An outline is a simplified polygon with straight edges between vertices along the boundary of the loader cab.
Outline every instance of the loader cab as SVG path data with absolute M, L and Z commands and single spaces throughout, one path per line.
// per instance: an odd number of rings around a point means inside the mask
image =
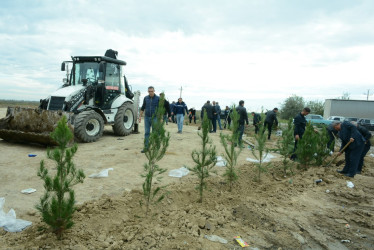
M 70 81 L 69 85 L 74 86 L 80 85 L 88 88 L 93 89 L 94 105 L 99 107 L 102 109 L 109 109 L 114 100 L 120 95 L 126 95 L 125 81 L 123 75 L 123 66 L 127 64 L 123 61 L 104 56 L 95 57 L 91 56 L 86 56 L 84 57 L 73 57 L 73 67 L 70 76 Z
M 98 80 L 103 80 L 103 75 L 99 70 L 99 64 L 96 62 L 76 62 L 78 63 L 74 63 L 74 64 L 70 79 L 71 79 L 70 85 L 95 85 L 100 81 Z

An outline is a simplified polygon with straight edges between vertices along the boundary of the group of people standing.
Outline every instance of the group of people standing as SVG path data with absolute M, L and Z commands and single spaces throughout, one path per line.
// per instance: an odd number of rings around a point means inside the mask
M 140 107 L 139 123 L 141 122 L 141 118 L 144 113 L 144 124 L 145 132 L 144 147 L 142 153 L 146 152 L 148 148 L 149 138 L 151 130 L 153 123 L 157 121 L 156 114 L 160 99 L 160 97 L 164 99 L 164 104 L 165 112 L 163 118 L 167 125 L 169 120 L 170 121 L 175 119 L 178 126 L 178 133 L 182 133 L 183 127 L 184 116 L 189 112 L 186 104 L 184 103 L 182 98 L 178 98 L 178 103 L 173 102 L 171 105 L 164 97 L 164 93 L 161 93 L 159 97 L 155 94 L 155 90 L 153 86 L 149 86 L 148 89 L 148 95 L 144 97 L 142 106 Z
M 156 114 L 157 108 L 159 104 L 160 98 L 164 98 L 164 105 L 165 111 L 163 119 L 166 124 L 169 122 L 176 122 L 178 126 L 178 133 L 182 133 L 183 128 L 184 116 L 188 113 L 190 124 L 193 120 L 196 125 L 196 111 L 194 108 L 188 109 L 182 98 L 178 98 L 178 102 L 173 102 L 170 104 L 164 97 L 164 93 L 161 93 L 159 97 L 155 94 L 155 90 L 153 86 L 149 86 L 148 89 L 148 95 L 144 97 L 142 105 L 140 109 L 139 123 L 141 122 L 141 118 L 144 113 L 144 127 L 145 131 L 144 146 L 142 153 L 147 151 L 149 142 L 149 138 L 153 123 L 157 121 Z M 221 115 L 222 111 L 218 102 L 213 101 L 213 106 L 208 99 L 201 110 L 201 118 L 206 114 L 212 125 L 211 133 L 216 133 L 217 127 L 217 123 L 220 130 L 222 130 Z M 241 142 L 244 131 L 245 123 L 248 125 L 248 118 L 246 109 L 244 107 L 244 101 L 240 101 L 239 105 L 236 109 L 239 114 L 239 130 L 240 134 L 239 139 L 239 145 Z M 224 127 L 226 128 L 226 123 L 230 129 L 231 119 L 230 114 L 230 110 L 227 105 L 224 113 L 225 119 Z
M 213 105 L 211 104 L 209 100 L 202 106 L 201 111 L 201 115 L 200 113 L 201 121 L 203 118 L 205 113 L 206 113 L 208 118 L 211 122 L 212 126 L 212 130 L 211 128 L 210 133 L 216 133 L 217 128 L 217 124 L 218 122 L 219 129 L 222 130 L 221 119 L 221 112 L 222 112 L 218 102 L 213 101 Z

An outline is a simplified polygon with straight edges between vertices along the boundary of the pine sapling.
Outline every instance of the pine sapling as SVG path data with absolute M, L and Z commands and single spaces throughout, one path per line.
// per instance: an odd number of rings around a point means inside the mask
M 318 142 L 316 139 L 313 125 L 309 122 L 306 126 L 305 132 L 304 133 L 301 139 L 299 139 L 297 146 L 296 152 L 297 158 L 301 166 L 305 169 L 314 161 L 316 150 L 316 145 Z
M 143 186 L 143 193 L 145 201 L 146 209 L 146 215 L 148 215 L 149 207 L 151 202 L 155 199 L 155 203 L 160 202 L 166 195 L 160 193 L 162 187 L 157 187 L 153 189 L 153 180 L 161 181 L 162 176 L 159 176 L 167 170 L 163 168 L 156 164 L 156 163 L 161 160 L 164 156 L 169 144 L 170 137 L 170 133 L 166 131 L 164 127 L 163 116 L 165 111 L 164 104 L 164 98 L 160 98 L 159 104 L 156 113 L 155 118 L 156 119 L 152 118 L 152 131 L 150 135 L 149 140 L 147 151 L 145 152 L 148 162 L 144 164 L 144 168 L 145 174 L 140 175 L 145 179 Z
M 267 171 L 268 165 L 265 165 L 263 161 L 266 157 L 267 156 L 269 151 L 267 147 L 266 148 L 266 143 L 267 137 L 264 132 L 265 128 L 262 123 L 259 126 L 259 130 L 258 134 L 255 135 L 256 144 L 257 144 L 255 148 L 252 152 L 253 156 L 257 159 L 258 163 L 256 163 L 258 172 L 257 180 L 261 182 L 261 173 Z
M 324 126 L 322 129 L 314 134 L 315 140 L 317 141 L 316 146 L 315 153 L 315 157 L 316 165 L 321 166 L 319 165 L 323 165 L 326 159 L 330 154 L 330 150 L 327 146 L 327 144 L 329 140 L 329 136 L 326 128 Z
M 207 188 L 206 182 L 206 178 L 208 178 L 212 169 L 215 165 L 217 161 L 216 156 L 216 150 L 215 146 L 213 146 L 211 141 L 208 136 L 209 132 L 209 126 L 210 122 L 209 121 L 205 109 L 204 112 L 202 126 L 202 133 L 197 133 L 202 140 L 202 147 L 200 151 L 194 150 L 191 155 L 193 160 L 196 165 L 192 168 L 189 168 L 189 170 L 196 174 L 199 179 L 199 183 L 197 187 L 200 197 L 198 202 L 202 204 L 203 198 L 203 190 Z
M 282 163 L 283 167 L 284 175 L 287 175 L 287 170 L 290 169 L 291 173 L 293 172 L 291 168 L 292 164 L 288 164 L 289 162 L 289 158 L 293 151 L 294 143 L 294 129 L 292 121 L 292 119 L 290 119 L 287 124 L 287 128 L 283 129 L 282 132 L 282 139 L 277 141 L 277 150 L 282 156 Z
M 229 191 L 231 192 L 234 183 L 238 178 L 236 166 L 238 157 L 242 150 L 241 145 L 237 150 L 235 146 L 238 142 L 239 136 L 239 129 L 238 131 L 239 125 L 238 121 L 240 116 L 233 105 L 232 110 L 233 110 L 230 115 L 232 120 L 233 125 L 231 129 L 232 133 L 228 135 L 220 134 L 220 139 L 225 151 L 224 157 L 227 163 L 226 168 L 224 175 L 229 183 Z
M 44 222 L 49 225 L 58 238 L 61 239 L 63 232 L 73 226 L 72 216 L 75 211 L 75 198 L 73 186 L 79 183 L 83 183 L 85 176 L 82 169 L 76 170 L 73 158 L 78 148 L 77 144 L 75 144 L 70 148 L 67 147 L 68 143 L 73 139 L 73 135 L 67 125 L 67 120 L 65 116 L 63 116 L 55 130 L 51 134 L 51 138 L 59 144 L 54 150 L 48 149 L 47 152 L 47 158 L 55 161 L 57 169 L 56 175 L 52 177 L 45 166 L 44 161 L 41 161 L 39 170 L 37 174 L 44 182 L 45 193 L 40 199 L 40 203 L 36 207 L 41 214 Z

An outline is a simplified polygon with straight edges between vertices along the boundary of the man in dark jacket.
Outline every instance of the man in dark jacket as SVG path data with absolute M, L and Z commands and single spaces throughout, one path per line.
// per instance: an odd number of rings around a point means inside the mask
M 310 108 L 306 107 L 299 113 L 299 114 L 295 116 L 294 121 L 294 135 L 295 141 L 293 153 L 291 156 L 291 160 L 295 160 L 296 158 L 296 154 L 295 154 L 297 147 L 298 142 L 302 137 L 305 131 L 306 126 L 307 122 L 305 118 L 305 116 L 309 114 L 310 112 Z
M 209 99 L 203 106 L 201 109 L 201 122 L 203 122 L 204 112 L 204 110 L 207 115 L 208 120 L 209 118 L 210 124 L 212 124 L 212 120 L 214 115 L 213 108 L 212 104 L 211 106 Z M 201 128 L 200 126 L 199 128 Z M 211 132 L 211 129 L 210 130 Z
M 145 109 L 144 122 L 145 133 L 144 144 L 144 149 L 140 152 L 144 153 L 148 149 L 148 145 L 151 128 L 151 126 L 153 130 L 153 122 L 157 122 L 156 113 L 160 98 L 155 93 L 154 87 L 150 86 L 149 88 L 148 86 L 148 91 L 149 95 L 145 96 L 143 100 L 143 103 L 140 110 L 139 123 L 141 122 L 141 118 L 143 114 L 143 113 Z
M 218 102 L 216 102 L 215 109 L 216 113 L 216 117 L 220 130 L 222 130 L 221 119 L 221 109 Z
M 247 126 L 249 124 L 248 119 L 248 117 L 246 109 L 244 106 L 244 102 L 243 100 L 239 101 L 239 105 L 240 106 L 236 107 L 236 111 L 238 112 L 239 116 L 239 122 L 238 120 L 239 125 L 238 129 L 239 133 L 239 137 L 238 142 L 239 146 L 241 146 L 242 138 L 244 132 L 245 124 L 245 122 Z
M 264 127 L 268 129 L 268 140 L 270 140 L 271 135 L 272 127 L 275 121 L 275 125 L 278 126 L 278 122 L 276 114 L 278 112 L 278 108 L 275 108 L 271 111 L 269 111 L 267 112 L 264 124 Z
M 229 129 L 230 129 L 231 121 L 231 116 L 230 118 L 231 112 L 232 111 L 227 105 L 224 112 L 225 118 L 224 127 L 226 130 L 226 125 L 229 125 L 227 126 L 228 128 Z
M 169 102 L 165 99 L 165 95 L 162 91 L 162 93 L 160 93 L 160 98 L 164 99 L 164 105 L 165 111 L 163 119 L 166 124 L 167 126 L 168 124 L 169 119 L 171 122 L 171 113 L 170 106 Z
M 195 108 L 191 108 L 190 110 L 189 108 L 189 123 L 191 124 L 193 118 L 195 125 L 196 123 L 196 110 Z
M 253 124 L 255 128 L 255 134 L 257 134 L 259 130 L 259 125 L 261 121 L 261 115 L 257 113 L 253 112 L 251 112 L 251 113 L 253 117 Z
M 370 140 L 371 136 L 372 136 L 370 131 L 367 128 L 356 123 L 357 124 L 353 124 L 356 125 L 358 130 L 365 140 L 363 152 L 362 152 L 357 170 L 357 174 L 361 174 L 362 169 L 364 161 L 364 158 L 369 150 L 370 150 L 371 144 Z
M 170 105 L 170 111 L 173 111 L 175 106 L 175 101 L 173 101 Z M 176 121 L 174 113 L 171 115 L 171 121 L 174 123 L 176 123 Z
M 182 133 L 184 117 L 187 113 L 188 115 L 188 110 L 187 105 L 183 102 L 182 98 L 178 98 L 178 102 L 176 103 L 172 112 L 172 114 L 175 114 L 177 119 L 178 133 Z
M 217 114 L 216 107 L 216 103 L 214 100 L 212 103 L 213 109 L 213 110 L 212 127 L 213 125 L 212 130 L 211 132 L 213 133 L 216 133 L 217 123 Z
M 229 125 L 227 126 L 229 130 L 230 128 L 231 122 L 231 118 L 230 116 L 232 111 L 227 105 L 224 112 L 225 118 L 224 127 L 226 130 L 226 125 Z
M 341 149 L 349 142 L 351 142 L 349 146 L 345 150 L 345 165 L 343 170 L 337 171 L 345 176 L 352 177 L 357 173 L 358 166 L 361 159 L 362 154 L 365 144 L 365 140 L 358 130 L 357 127 L 349 122 L 346 121 L 342 123 L 338 122 L 334 122 L 333 126 L 335 130 L 339 131 L 339 136 L 342 142 Z M 340 151 L 337 155 L 341 155 Z
M 327 143 L 327 148 L 333 152 L 334 152 L 335 140 L 336 136 L 337 138 L 338 131 L 335 130 L 333 126 L 333 124 L 331 124 L 326 127 L 327 133 L 329 136 L 329 141 Z

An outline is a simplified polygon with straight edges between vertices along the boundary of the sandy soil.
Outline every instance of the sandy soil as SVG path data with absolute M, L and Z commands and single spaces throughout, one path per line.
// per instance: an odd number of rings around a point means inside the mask
M 202 204 L 197 203 L 198 194 L 194 188 L 198 182 L 196 176 L 190 174 L 182 179 L 168 177 L 168 171 L 185 165 L 192 168 L 191 150 L 199 148 L 200 144 L 196 126 L 184 126 L 183 134 L 177 134 L 176 124 L 169 124 L 166 128 L 171 134 L 170 147 L 159 165 L 167 169 L 161 184 L 169 184 L 167 189 L 171 193 L 160 204 L 153 206 L 151 216 L 145 216 L 144 208 L 139 204 L 142 199 L 141 189 L 143 180 L 140 176 L 147 158 L 140 153 L 144 136 L 141 123 L 140 133 L 121 138 L 116 137 L 108 126 L 103 137 L 95 143 L 80 144 L 74 161 L 78 167 L 83 169 L 87 176 L 107 168 L 114 168 L 107 178 L 96 179 L 86 178 L 83 184 L 75 186 L 78 209 L 74 216 L 75 226 L 66 232 L 62 241 L 56 241 L 54 236 L 40 220 L 40 216 L 34 207 L 43 193 L 43 183 L 36 174 L 41 160 L 46 159 L 46 149 L 36 145 L 24 145 L 8 143 L 0 139 L 0 197 L 5 197 L 5 212 L 11 208 L 15 209 L 18 218 L 32 221 L 33 225 L 20 233 L 8 233 L 0 228 L 0 249 L 37 249 L 41 248 L 84 249 L 151 249 L 240 249 L 239 245 L 233 241 L 233 237 L 239 235 L 254 248 L 267 249 L 367 249 L 374 249 L 374 167 L 374 158 L 367 156 L 363 174 L 349 180 L 355 184 L 354 188 L 348 188 L 346 184 L 347 179 L 336 173 L 337 166 L 327 168 L 320 166 L 311 167 L 307 170 L 299 170 L 294 167 L 294 175 L 284 176 L 279 168 L 279 156 L 272 160 L 272 167 L 268 173 L 262 175 L 261 182 L 255 182 L 256 166 L 252 163 L 246 161 L 247 156 L 253 158 L 250 149 L 245 148 L 239 158 L 240 177 L 234 191 L 228 192 L 226 181 L 222 176 L 224 168 L 216 167 L 217 173 L 210 177 L 208 187 Z M 222 155 L 223 149 L 219 141 L 219 133 L 211 134 L 211 139 L 216 146 L 218 154 Z M 209 241 L 203 235 L 217 235 L 228 240 L 227 244 Z M 36 192 L 25 196 L 20 191 L 27 188 L 36 188 Z M 277 139 L 274 135 L 268 146 L 273 148 Z M 0 117 L 5 116 L 5 109 L 0 109 Z M 53 163 L 46 160 L 47 166 L 53 169 Z M 322 183 L 316 184 L 314 180 L 323 179 Z M 252 128 L 247 137 L 251 141 Z M 36 157 L 28 157 L 28 154 L 36 154 Z M 340 242 L 348 239 L 349 243 Z

